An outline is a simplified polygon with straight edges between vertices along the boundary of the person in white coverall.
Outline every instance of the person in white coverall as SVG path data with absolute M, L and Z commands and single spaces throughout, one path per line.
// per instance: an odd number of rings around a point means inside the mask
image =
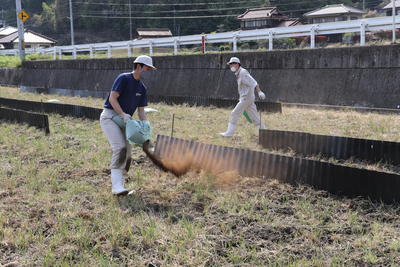
M 230 69 L 235 75 L 237 80 L 239 96 L 240 96 L 239 102 L 232 111 L 228 128 L 226 132 L 220 133 L 221 136 L 229 137 L 233 135 L 236 129 L 237 122 L 245 110 L 252 121 L 258 128 L 265 129 L 266 127 L 261 123 L 260 118 L 255 103 L 255 92 L 256 90 L 260 99 L 265 100 L 265 94 L 261 90 L 256 80 L 250 75 L 248 71 L 241 66 L 239 58 L 233 56 L 228 63 Z
M 112 155 L 110 167 L 111 169 L 112 194 L 119 195 L 127 194 L 130 191 L 124 188 L 124 169 L 128 172 L 131 158 L 131 146 L 126 139 L 124 131 L 111 119 L 115 116 L 120 116 L 126 122 L 130 119 L 134 112 L 138 109 L 138 113 L 139 119 L 143 121 L 147 120 L 144 109 L 147 104 L 147 89 L 141 80 L 141 76 L 144 71 L 148 71 L 156 69 L 153 65 L 152 58 L 148 56 L 138 56 L 134 62 L 134 71 L 118 75 L 114 82 L 111 90 L 104 104 L 104 109 L 100 116 L 100 124 L 102 129 L 110 144 L 112 151 Z

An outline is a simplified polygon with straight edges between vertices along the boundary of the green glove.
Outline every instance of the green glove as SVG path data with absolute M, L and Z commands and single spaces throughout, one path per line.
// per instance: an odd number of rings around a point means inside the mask
M 250 117 L 249 116 L 245 110 L 243 113 L 243 114 L 248 122 L 251 123 L 252 123 L 252 121 Z

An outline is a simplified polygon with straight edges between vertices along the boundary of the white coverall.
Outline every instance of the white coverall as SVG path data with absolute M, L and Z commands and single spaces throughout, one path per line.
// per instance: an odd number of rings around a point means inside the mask
M 255 103 L 254 104 L 255 98 L 255 92 L 254 94 L 255 89 L 258 84 L 254 78 L 250 74 L 245 68 L 239 67 L 235 74 L 237 79 L 239 96 L 239 102 L 232 111 L 230 121 L 231 124 L 236 125 L 243 112 L 246 111 L 248 115 L 253 122 L 257 127 L 260 127 L 260 118 Z

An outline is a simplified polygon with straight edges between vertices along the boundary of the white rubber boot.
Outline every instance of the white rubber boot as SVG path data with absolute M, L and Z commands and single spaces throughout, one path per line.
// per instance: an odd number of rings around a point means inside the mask
M 111 169 L 111 173 L 112 189 L 112 194 L 117 195 L 123 195 L 128 194 L 129 190 L 125 189 L 124 186 L 123 170 L 121 169 Z
M 225 137 L 229 137 L 233 136 L 233 134 L 236 128 L 236 125 L 235 125 L 231 123 L 229 123 L 228 126 L 228 128 L 226 132 L 222 133 L 220 133 L 220 135 Z
M 262 130 L 267 129 L 266 125 L 262 124 L 257 127 L 260 129 L 264 129 Z

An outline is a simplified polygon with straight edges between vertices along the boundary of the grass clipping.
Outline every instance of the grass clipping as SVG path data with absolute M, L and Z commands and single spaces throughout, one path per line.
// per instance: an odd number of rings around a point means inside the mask
M 235 183 L 239 180 L 239 175 L 237 171 L 234 167 L 235 165 L 232 159 L 222 159 L 222 158 L 207 154 L 195 157 L 192 151 L 187 149 L 183 151 L 179 148 L 173 148 L 168 151 L 168 157 L 161 159 L 159 158 L 149 151 L 149 142 L 145 142 L 143 145 L 143 150 L 153 163 L 162 170 L 174 174 L 177 178 L 191 171 L 199 172 L 204 171 L 216 176 L 215 182 L 222 185 L 227 184 L 227 185 Z

